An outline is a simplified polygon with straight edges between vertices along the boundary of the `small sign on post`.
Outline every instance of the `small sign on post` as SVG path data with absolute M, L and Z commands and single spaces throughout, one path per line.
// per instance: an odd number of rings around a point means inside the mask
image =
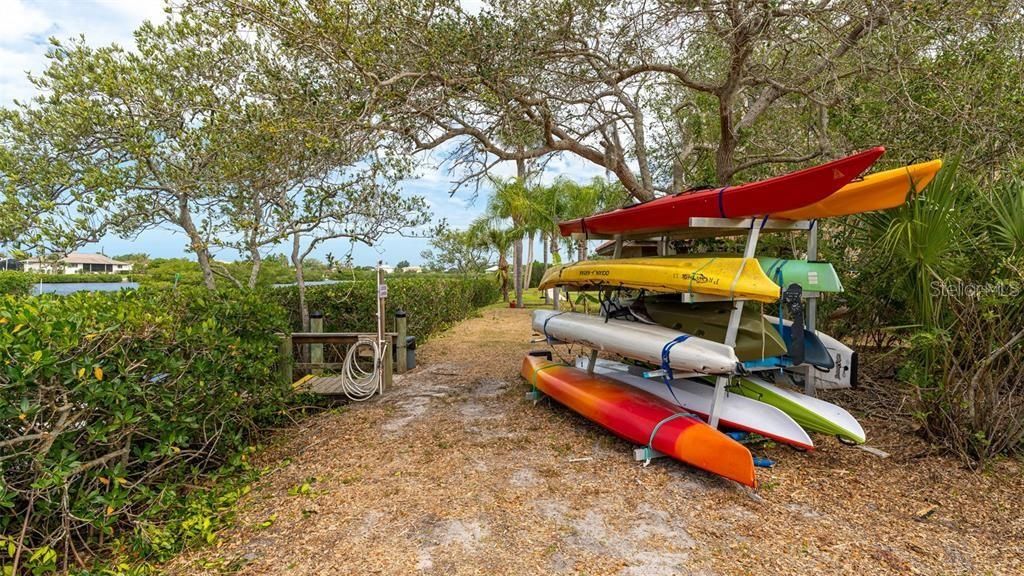
M 378 299 L 384 299 L 388 298 L 388 285 L 383 283 L 378 285 Z

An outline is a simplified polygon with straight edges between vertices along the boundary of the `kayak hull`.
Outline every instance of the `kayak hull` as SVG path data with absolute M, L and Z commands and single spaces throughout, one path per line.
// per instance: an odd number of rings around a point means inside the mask
M 781 289 L 764 272 L 756 259 L 724 257 L 682 257 L 662 258 L 641 258 L 581 261 L 573 264 L 554 266 L 545 273 L 538 288 L 543 289 L 555 286 L 563 286 L 581 289 L 608 289 L 625 288 L 667 293 L 696 293 L 733 298 L 745 298 L 765 302 L 774 302 L 778 300 Z
M 866 441 L 865 432 L 857 420 L 844 409 L 834 404 L 775 385 L 756 377 L 737 378 L 729 388 L 730 392 L 754 399 L 776 407 L 787 414 L 805 429 L 833 435 L 854 443 L 861 444 Z
M 592 349 L 609 352 L 657 365 L 662 365 L 662 358 L 667 346 L 668 364 L 673 370 L 710 374 L 728 374 L 738 371 L 739 361 L 733 348 L 723 344 L 695 337 L 690 337 L 674 344 L 668 345 L 684 335 L 680 332 L 658 326 L 620 320 L 608 319 L 576 313 L 547 310 L 534 310 L 532 321 L 532 328 L 552 340 L 570 343 L 579 343 Z
M 686 304 L 669 296 L 646 297 L 642 300 L 647 316 L 662 326 L 696 336 L 717 342 L 724 342 L 733 304 L 729 302 L 718 302 L 695 304 Z M 740 360 L 745 361 L 784 355 L 787 350 L 786 344 L 776 328 L 766 322 L 760 311 L 745 305 L 737 335 L 735 351 Z
M 850 182 L 833 194 L 813 204 L 800 208 L 774 213 L 772 217 L 792 220 L 815 219 L 848 215 L 892 208 L 903 204 L 912 191 L 920 192 L 930 183 L 942 165 L 941 159 L 871 174 L 858 181 Z
M 821 201 L 853 180 L 873 164 L 886 150 L 882 147 L 877 147 L 838 160 L 765 180 L 717 189 L 684 192 L 612 211 L 559 224 L 561 235 L 566 236 L 574 233 L 608 235 L 627 233 L 631 235 L 654 235 L 688 227 L 690 218 L 697 217 L 726 218 L 741 218 L 794 210 Z
M 814 450 L 813 442 L 804 429 L 789 416 L 773 406 L 740 395 L 725 394 L 720 411 L 720 424 L 725 427 L 752 433 L 804 450 Z M 675 379 L 667 386 L 663 381 L 644 378 L 637 374 L 640 368 L 608 360 L 598 359 L 595 368 L 595 373 L 647 392 L 697 415 L 707 421 L 710 415 L 714 389 L 698 381 L 686 379 Z M 576 368 L 585 369 L 588 358 L 578 358 Z
M 757 486 L 752 457 L 745 447 L 709 426 L 695 416 L 684 412 L 649 393 L 629 387 L 604 376 L 589 374 L 585 371 L 556 363 L 534 356 L 525 356 L 521 369 L 521 375 L 542 393 L 621 438 L 638 445 L 649 445 L 655 450 L 690 465 L 752 487 Z

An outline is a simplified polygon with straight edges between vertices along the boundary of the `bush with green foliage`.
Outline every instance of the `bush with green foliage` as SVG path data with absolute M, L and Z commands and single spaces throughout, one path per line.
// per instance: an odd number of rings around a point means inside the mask
M 203 279 L 201 269 L 196 261 L 184 258 L 157 258 L 148 262 L 145 274 L 136 278 L 141 284 L 155 287 L 186 286 L 203 286 Z M 283 255 L 269 256 L 262 263 L 256 288 L 269 288 L 272 284 L 295 283 L 295 272 Z M 224 263 L 216 263 L 215 269 L 218 273 L 218 286 L 233 287 L 233 283 L 222 275 L 227 274 L 245 286 L 248 281 L 252 263 L 245 261 Z M 324 279 L 328 273 L 326 265 L 314 259 L 307 259 L 304 265 L 304 274 L 306 281 L 316 281 Z
M 19 271 L 0 271 L 0 296 L 5 295 L 26 295 L 30 292 L 33 281 L 33 274 Z
M 281 416 L 283 404 L 292 397 L 290 388 L 278 379 L 275 332 L 286 329 L 283 310 L 257 294 L 208 292 L 204 290 L 83 293 L 64 296 L 0 299 L 0 542 L 0 570 L 10 570 L 17 553 L 22 569 L 38 573 L 86 558 L 106 544 L 158 559 L 177 551 L 187 538 L 210 538 L 210 518 L 189 518 L 198 501 L 183 496 L 204 483 L 205 474 L 242 457 L 260 429 Z
M 917 332 L 911 340 L 911 353 L 901 375 L 915 386 L 917 394 L 914 405 L 915 416 L 928 438 L 971 463 L 980 463 L 1000 454 L 1024 454 L 1024 330 L 1020 323 L 1020 312 L 1007 313 L 1020 304 L 1004 296 L 992 298 L 964 295 L 950 298 L 946 305 L 950 319 L 945 326 Z
M 425 274 L 393 276 L 386 279 L 389 294 L 387 302 L 389 327 L 395 311 L 402 309 L 408 313 L 408 331 L 421 341 L 434 334 L 469 316 L 478 308 L 497 302 L 499 289 L 491 274 L 469 276 L 432 274 Z M 310 312 L 319 311 L 324 314 L 324 331 L 371 332 L 376 329 L 376 281 L 360 279 L 333 284 L 310 286 L 307 291 L 307 299 Z M 292 328 L 299 330 L 300 323 L 297 289 L 293 287 L 276 288 L 281 303 L 288 309 Z
M 842 271 L 847 292 L 828 300 L 821 316 L 824 328 L 838 336 L 850 335 L 881 348 L 908 351 L 900 379 L 909 384 L 914 410 L 927 437 L 970 460 L 983 460 L 996 454 L 1020 452 L 1024 431 L 1024 384 L 1019 377 L 1024 361 L 1024 333 L 1020 328 L 1024 315 L 1024 216 L 1024 184 L 1011 178 L 985 187 L 957 173 L 955 161 L 942 170 L 926 191 L 894 210 L 861 215 L 850 219 L 854 225 L 827 235 L 826 257 Z M 840 306 L 847 312 L 834 314 Z

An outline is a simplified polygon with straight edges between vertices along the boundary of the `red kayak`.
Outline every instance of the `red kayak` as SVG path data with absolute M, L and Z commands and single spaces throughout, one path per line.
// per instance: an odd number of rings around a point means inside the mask
M 649 393 L 618 382 L 605 376 L 590 374 L 583 370 L 528 355 L 523 360 L 520 373 L 541 392 L 620 437 L 635 444 L 648 445 L 660 452 L 688 464 L 752 487 L 756 486 L 752 456 L 747 448 L 692 415 Z
M 722 188 L 683 192 L 589 217 L 559 223 L 562 236 L 578 233 L 600 235 L 626 234 L 635 235 L 644 234 L 655 235 L 689 227 L 689 219 L 693 217 L 728 218 L 744 218 L 798 209 L 818 202 L 834 193 L 868 169 L 885 151 L 885 147 L 876 147 L 860 153 L 820 165 L 765 180 Z

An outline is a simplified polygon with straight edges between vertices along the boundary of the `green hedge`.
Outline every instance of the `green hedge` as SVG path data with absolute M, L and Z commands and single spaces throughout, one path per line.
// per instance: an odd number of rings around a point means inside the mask
M 400 308 L 408 313 L 408 331 L 421 341 L 467 317 L 476 309 L 497 302 L 500 290 L 492 275 L 467 276 L 450 275 L 416 274 L 412 275 L 389 276 L 386 281 L 389 289 L 388 308 L 388 328 L 391 329 L 393 314 Z M 308 310 L 324 313 L 324 331 L 373 332 L 376 328 L 376 283 L 370 280 L 358 280 L 350 282 L 307 287 Z M 296 287 L 285 287 L 274 290 L 289 313 L 292 328 L 298 330 L 301 326 L 298 304 L 298 292 Z
M 259 429 L 278 417 L 291 389 L 277 379 L 274 332 L 285 328 L 284 310 L 256 294 L 215 294 L 197 290 L 181 292 L 84 292 L 66 296 L 0 297 L 0 470 L 0 575 L 8 569 L 26 517 L 30 518 L 24 540 L 22 567 L 37 574 L 64 563 L 66 550 L 74 549 L 87 558 L 102 542 L 152 557 L 165 557 L 181 545 L 184 532 L 212 538 L 209 520 L 181 521 L 193 504 L 184 496 L 210 472 L 244 452 Z
M 0 271 L 0 296 L 5 295 L 26 295 L 30 292 L 33 281 L 33 274 L 17 271 Z

